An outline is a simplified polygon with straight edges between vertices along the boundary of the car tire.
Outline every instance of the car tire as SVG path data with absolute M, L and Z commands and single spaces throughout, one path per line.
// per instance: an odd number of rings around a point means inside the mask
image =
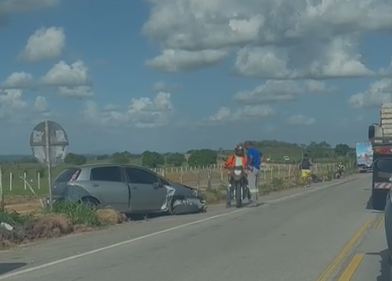
M 89 197 L 85 197 L 81 199 L 81 203 L 86 205 L 93 209 L 98 209 L 99 205 L 99 203 L 97 199 Z

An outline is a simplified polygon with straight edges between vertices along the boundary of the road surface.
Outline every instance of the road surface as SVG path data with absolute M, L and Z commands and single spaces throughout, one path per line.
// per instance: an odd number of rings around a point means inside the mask
M 49 241 L 0 254 L 0 280 L 19 281 L 39 280 L 44 281 L 91 281 L 126 280 L 149 281 L 153 280 L 172 281 L 187 281 L 212 280 L 216 281 L 245 280 L 258 280 L 325 281 L 329 280 L 344 281 L 367 281 L 373 280 L 388 281 L 385 259 L 385 251 L 386 245 L 382 227 L 381 214 L 368 209 L 370 179 L 370 175 L 356 175 L 348 182 L 332 187 L 330 182 L 314 185 L 310 189 L 301 188 L 280 193 L 264 198 L 266 204 L 256 208 L 233 209 L 227 210 L 222 207 L 215 207 L 207 213 L 189 216 L 165 217 L 139 223 L 131 223 L 106 230 Z

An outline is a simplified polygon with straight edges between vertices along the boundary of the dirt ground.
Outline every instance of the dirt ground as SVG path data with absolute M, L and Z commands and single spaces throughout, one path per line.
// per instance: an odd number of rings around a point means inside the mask
M 19 213 L 31 213 L 40 209 L 41 207 L 42 209 L 41 204 L 39 199 L 33 197 L 23 196 L 7 196 L 5 199 L 5 209 L 10 211 L 13 210 Z

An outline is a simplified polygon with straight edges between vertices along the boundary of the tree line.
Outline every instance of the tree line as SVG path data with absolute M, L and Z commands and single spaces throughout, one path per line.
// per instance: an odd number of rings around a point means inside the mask
M 219 158 L 232 153 L 232 150 L 224 150 L 221 148 L 217 150 L 207 149 L 198 149 L 188 150 L 185 154 L 181 153 L 166 153 L 162 154 L 154 151 L 145 151 L 140 154 L 133 154 L 127 151 L 110 154 L 100 155 L 91 160 L 109 161 L 115 163 L 127 164 L 136 160 L 141 161 L 141 165 L 151 168 L 155 168 L 163 166 L 174 166 L 178 167 L 183 165 L 196 166 L 204 166 L 218 164 Z M 346 144 L 338 144 L 333 147 L 329 144 L 325 142 L 312 142 L 308 145 L 302 144 L 296 144 L 272 140 L 255 141 L 255 146 L 262 151 L 272 151 L 272 154 L 281 149 L 287 149 L 284 151 L 297 151 L 299 155 L 308 154 L 313 160 L 332 159 L 342 157 L 354 157 L 355 153 L 355 149 Z M 64 161 L 67 163 L 77 165 L 85 164 L 89 160 L 86 156 L 69 153 Z M 287 161 L 283 159 L 272 159 L 272 162 L 283 163 L 295 163 L 301 157 Z
M 105 154 L 92 157 L 73 153 L 69 153 L 64 160 L 65 163 L 73 165 L 82 165 L 88 162 L 93 162 L 98 161 L 125 164 L 137 162 L 146 167 L 155 168 L 162 166 L 174 166 L 178 167 L 183 165 L 196 166 L 204 166 L 216 164 L 221 161 L 223 157 L 234 152 L 231 150 L 226 150 L 220 148 L 216 150 L 208 149 L 196 149 L 188 150 L 185 154 L 176 152 L 160 153 L 153 151 L 145 151 L 140 154 L 131 153 L 127 151 L 120 152 L 116 152 L 112 154 Z M 262 141 L 255 141 L 255 146 L 263 152 L 265 157 L 271 157 L 271 162 L 282 163 L 293 163 L 301 158 L 303 154 L 307 153 L 314 160 L 330 159 L 342 157 L 354 157 L 355 153 L 355 149 L 346 144 L 338 144 L 334 147 L 325 142 L 312 142 L 308 145 L 285 142 L 274 140 L 266 140 Z M 26 163 L 36 163 L 37 161 L 32 157 L 22 157 L 24 158 L 9 160 L 2 160 L 1 163 L 13 163 L 17 164 Z M 289 162 L 280 156 L 286 154 L 296 155 Z

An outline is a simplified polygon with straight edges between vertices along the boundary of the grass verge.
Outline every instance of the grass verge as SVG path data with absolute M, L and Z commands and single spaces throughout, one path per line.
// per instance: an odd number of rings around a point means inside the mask
M 122 223 L 125 221 L 125 217 L 115 210 L 110 207 L 96 210 L 86 205 L 67 202 L 63 202 L 55 204 L 52 213 L 46 209 L 39 213 L 26 215 L 18 213 L 14 211 L 8 211 L 0 212 L 0 223 L 3 223 L 0 227 L 0 250 L 14 246 L 42 239 L 55 238 L 70 234 L 76 232 L 86 231 L 110 225 Z M 9 226 L 13 227 L 10 230 Z

